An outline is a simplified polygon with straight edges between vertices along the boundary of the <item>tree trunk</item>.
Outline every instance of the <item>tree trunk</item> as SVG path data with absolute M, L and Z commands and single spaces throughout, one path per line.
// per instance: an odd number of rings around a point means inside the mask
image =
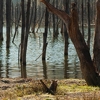
M 99 74 L 100 76 L 100 0 L 98 0 L 96 7 L 97 5 L 97 13 L 96 18 L 95 31 L 94 45 L 94 51 L 93 49 L 94 57 L 93 59 L 94 63 L 95 67 L 96 65 L 97 71 Z
M 24 35 L 24 39 L 23 48 L 23 54 L 21 55 L 23 55 L 22 59 L 23 65 L 26 65 L 26 60 L 27 46 L 28 39 L 29 29 L 29 24 L 30 12 L 30 8 L 31 0 L 28 0 L 27 5 L 26 19 L 26 31 Z
M 36 17 L 37 13 L 37 0 L 35 0 L 34 3 L 33 7 L 34 9 L 34 15 L 33 24 L 32 31 L 35 35 L 35 29 L 36 23 L 36 19 L 37 15 Z
M 90 24 L 90 1 L 88 0 L 87 6 L 88 8 L 88 38 L 87 42 L 89 49 L 90 47 L 90 36 L 91 38 L 90 34 L 91 36 Z
M 55 38 L 55 32 L 56 34 L 55 27 L 55 16 L 56 15 L 52 14 L 53 26 L 53 35 Z M 54 1 L 56 0 L 53 0 L 53 5 L 56 3 Z
M 67 30 L 65 24 L 64 25 L 64 36 L 65 40 L 64 38 L 65 43 L 64 54 L 64 56 L 68 56 L 68 35 Z M 66 13 L 69 13 L 69 0 L 64 0 L 64 9 Z
M 0 41 L 4 40 L 3 39 L 3 0 L 0 0 Z
M 46 1 L 45 0 L 41 0 L 41 2 L 43 2 L 50 11 L 60 17 L 66 25 L 67 30 L 68 28 L 68 33 L 76 49 L 80 62 L 81 65 L 81 69 L 83 76 L 86 81 L 88 85 L 96 86 L 100 86 L 100 76 L 98 76 L 97 71 L 96 73 L 95 67 L 91 58 L 88 46 L 87 46 L 83 37 L 79 29 L 78 20 L 78 15 L 76 7 L 76 4 L 74 3 L 72 3 L 71 15 L 70 16 L 65 12 L 57 9 L 50 4 Z M 100 0 L 97 0 L 99 1 L 100 1 Z M 100 5 L 99 6 L 100 8 Z
M 81 12 L 82 17 L 82 34 L 84 37 L 84 13 L 83 4 L 83 0 L 82 1 L 81 7 L 82 11 L 81 10 L 82 14 Z
M 47 38 L 48 28 L 48 24 L 49 12 L 48 12 L 46 7 L 45 18 L 45 32 L 43 34 L 43 49 L 42 53 L 43 51 L 42 56 L 42 60 L 46 61 L 45 60 L 46 58 L 46 54 L 47 42 Z
M 20 62 L 22 62 L 22 58 L 23 50 L 24 36 L 25 32 L 25 15 L 24 4 L 24 0 L 21 0 L 21 6 L 22 12 L 21 10 L 22 14 L 22 24 L 21 37 L 21 51 L 20 58 Z
M 10 46 L 10 31 L 11 19 L 11 0 L 6 0 L 6 48 L 9 48 Z

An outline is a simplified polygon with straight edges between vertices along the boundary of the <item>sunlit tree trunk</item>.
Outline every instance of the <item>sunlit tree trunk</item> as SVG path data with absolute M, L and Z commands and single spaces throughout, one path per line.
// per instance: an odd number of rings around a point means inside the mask
M 11 0 L 6 0 L 6 48 L 9 48 L 10 46 L 10 31 L 11 19 Z
M 0 0 L 0 41 L 4 40 L 3 39 L 3 0 Z
M 41 0 L 41 2 L 43 2 L 49 10 L 50 11 L 55 14 L 60 18 L 61 18 L 66 25 L 67 30 L 68 28 L 68 33 L 76 49 L 80 62 L 80 63 L 82 74 L 88 85 L 96 86 L 100 86 L 100 77 L 97 72 L 95 68 L 97 67 L 94 64 L 92 59 L 91 58 L 90 52 L 88 47 L 87 44 L 86 44 L 82 34 L 81 33 L 79 29 L 78 20 L 79 20 L 78 15 L 77 9 L 76 8 L 76 4 L 74 3 L 72 3 L 71 15 L 70 16 L 65 12 L 57 9 L 50 4 L 46 1 L 45 0 Z M 98 8 L 97 8 L 100 12 L 99 8 L 100 10 L 100 0 L 98 0 L 97 5 Z M 97 30 L 100 31 L 100 28 Z M 97 12 L 98 13 L 97 15 L 97 17 L 99 13 Z M 100 26 L 99 24 L 98 28 Z M 98 18 L 100 18 L 99 16 Z M 100 38 L 100 35 L 99 36 Z

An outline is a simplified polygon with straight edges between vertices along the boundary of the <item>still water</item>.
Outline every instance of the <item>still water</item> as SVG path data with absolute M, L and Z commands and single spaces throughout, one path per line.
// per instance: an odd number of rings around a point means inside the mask
M 51 79 L 56 79 L 73 78 L 82 78 L 82 74 L 80 68 L 79 60 L 77 56 L 77 54 L 74 47 L 72 43 L 69 38 L 69 52 L 68 59 L 66 58 L 64 58 L 64 40 L 61 34 L 60 33 L 57 39 L 53 39 L 53 34 L 49 32 L 47 41 L 48 43 L 47 49 L 46 62 L 42 62 L 41 58 L 42 50 L 43 42 L 42 44 L 43 39 L 42 37 L 44 29 L 42 27 L 37 34 L 36 32 L 36 35 L 33 35 L 31 32 L 29 35 L 28 41 L 27 56 L 27 60 L 26 73 L 23 73 L 28 75 L 26 76 L 31 78 L 38 79 L 44 79 L 42 78 Z M 21 29 L 19 27 L 18 33 L 16 36 L 14 43 L 16 44 L 14 44 L 12 43 L 13 35 L 15 31 L 13 30 L 16 28 L 12 28 L 11 38 L 10 49 L 8 50 L 6 50 L 6 27 L 3 28 L 4 34 L 4 40 L 1 44 L 0 42 L 0 77 L 6 77 L 11 78 L 22 77 L 23 75 L 22 70 L 21 72 L 21 67 L 18 63 L 18 49 L 19 49 Z M 24 67 L 23 70 L 25 69 Z M 52 28 L 51 31 L 52 32 Z

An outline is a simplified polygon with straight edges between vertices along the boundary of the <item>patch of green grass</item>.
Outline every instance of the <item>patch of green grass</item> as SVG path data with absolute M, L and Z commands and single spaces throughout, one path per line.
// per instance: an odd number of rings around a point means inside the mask
M 57 89 L 57 94 L 62 95 L 67 93 L 71 93 L 84 92 L 90 92 L 99 91 L 100 89 L 99 87 L 94 87 L 85 85 L 83 86 L 75 84 L 69 84 L 71 85 L 67 84 L 69 85 L 64 84 L 66 85 L 61 84 L 63 85 L 59 85 Z

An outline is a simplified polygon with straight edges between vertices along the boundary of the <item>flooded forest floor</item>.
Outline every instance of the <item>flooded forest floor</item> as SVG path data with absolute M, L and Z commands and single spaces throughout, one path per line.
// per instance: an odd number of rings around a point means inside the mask
M 27 79 L 19 78 L 1 78 L 0 81 L 0 100 L 100 100 L 100 89 L 99 87 L 95 87 L 87 86 L 86 82 L 84 80 L 80 79 L 69 79 L 57 80 L 57 85 L 58 83 L 57 89 L 55 95 L 52 95 L 45 92 L 44 91 L 43 85 L 41 84 L 40 80 L 36 80 L 28 78 Z M 50 85 L 52 80 L 42 80 L 47 86 L 48 88 Z

